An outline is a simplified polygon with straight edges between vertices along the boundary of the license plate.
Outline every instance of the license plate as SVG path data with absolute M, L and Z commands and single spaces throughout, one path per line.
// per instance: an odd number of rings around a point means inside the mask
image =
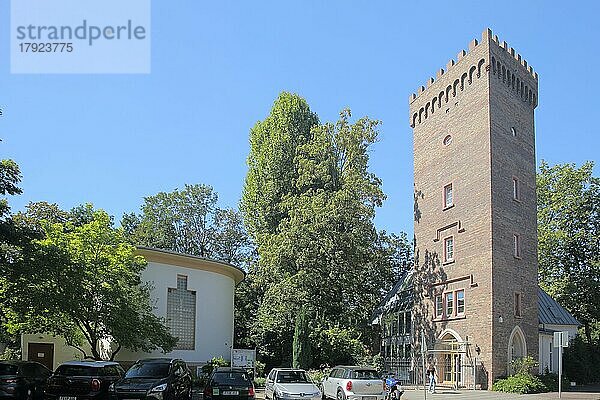
M 228 396 L 239 395 L 239 391 L 223 391 L 223 395 Z
M 78 399 L 74 396 L 59 396 L 59 400 L 76 400 Z

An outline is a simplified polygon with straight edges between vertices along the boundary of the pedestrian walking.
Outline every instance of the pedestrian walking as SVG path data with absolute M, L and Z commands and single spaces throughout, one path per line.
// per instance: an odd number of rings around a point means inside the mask
M 435 393 L 436 383 L 436 370 L 434 364 L 430 362 L 427 370 L 427 374 L 429 381 L 429 392 L 431 393 Z

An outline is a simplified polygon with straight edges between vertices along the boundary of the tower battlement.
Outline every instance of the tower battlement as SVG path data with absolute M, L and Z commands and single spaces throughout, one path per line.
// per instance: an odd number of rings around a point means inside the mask
M 468 51 L 462 50 L 458 53 L 457 58 L 449 60 L 445 69 L 439 69 L 436 74 L 436 78 L 430 77 L 425 85 L 419 87 L 416 93 L 412 93 L 409 97 L 410 115 L 409 126 L 414 127 L 426 119 L 445 103 L 472 84 L 474 79 L 478 79 L 485 73 L 490 73 L 508 85 L 522 100 L 535 108 L 537 104 L 537 91 L 538 75 L 525 59 L 504 41 L 500 42 L 498 35 L 494 35 L 489 28 L 483 31 L 481 43 L 475 38 L 469 43 Z

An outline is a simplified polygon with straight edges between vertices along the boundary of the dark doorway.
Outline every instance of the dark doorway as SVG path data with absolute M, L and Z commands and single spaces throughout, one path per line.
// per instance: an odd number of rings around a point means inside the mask
M 28 361 L 33 361 L 38 362 L 44 365 L 48 368 L 53 371 L 54 344 L 44 343 L 28 343 Z

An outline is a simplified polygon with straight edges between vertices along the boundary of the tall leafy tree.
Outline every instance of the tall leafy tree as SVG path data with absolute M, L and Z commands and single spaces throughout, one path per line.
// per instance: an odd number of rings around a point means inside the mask
M 122 225 L 133 244 L 172 250 L 188 254 L 217 259 L 239 265 L 245 265 L 251 252 L 251 244 L 245 230 L 240 213 L 232 209 L 222 209 L 217 206 L 218 195 L 209 185 L 186 185 L 182 190 L 176 189 L 171 192 L 162 192 L 145 198 L 139 215 L 132 213 L 123 216 Z
M 7 317 L 9 330 L 36 333 L 50 333 L 63 336 L 68 344 L 80 350 L 85 358 L 112 359 L 123 347 L 136 351 L 148 351 L 160 348 L 169 352 L 177 341 L 169 332 L 162 319 L 154 315 L 149 295 L 152 286 L 141 281 L 141 273 L 146 265 L 144 258 L 135 254 L 135 248 L 127 242 L 122 229 L 114 228 L 112 218 L 103 210 L 93 210 L 91 206 L 76 208 L 63 222 L 43 220 L 36 221 L 43 229 L 44 236 L 30 242 L 27 246 L 29 257 L 4 269 L 0 287 L 0 301 L 10 311 Z M 30 221 L 35 215 L 23 215 L 18 221 Z M 47 211 L 55 207 L 29 207 L 37 212 L 42 208 Z M 101 347 L 104 342 L 113 343 L 109 349 Z M 83 343 L 87 343 L 91 349 L 89 353 Z
M 292 342 L 297 314 L 304 309 L 311 317 L 312 345 L 317 352 L 331 347 L 331 334 L 340 335 L 350 340 L 361 338 L 366 341 L 369 334 L 368 319 L 382 294 L 395 280 L 393 260 L 402 251 L 390 250 L 402 241 L 375 230 L 373 222 L 375 208 L 381 205 L 385 197 L 378 177 L 369 171 L 369 148 L 377 139 L 379 122 L 364 117 L 352 123 L 350 110 L 342 111 L 338 122 L 321 124 L 303 99 L 296 95 L 283 92 L 275 102 L 269 116 L 251 130 L 249 164 L 241 206 L 248 229 L 258 248 L 258 264 L 248 279 L 249 286 L 258 288 L 257 317 L 251 329 L 253 339 L 269 362 L 291 364 Z
M 592 341 L 593 329 L 600 321 L 600 254 L 600 179 L 593 176 L 593 162 L 587 162 L 578 168 L 573 164 L 560 164 L 552 166 L 542 161 L 537 178 L 538 224 L 538 256 L 540 285 L 572 313 L 583 325 L 588 342 Z

